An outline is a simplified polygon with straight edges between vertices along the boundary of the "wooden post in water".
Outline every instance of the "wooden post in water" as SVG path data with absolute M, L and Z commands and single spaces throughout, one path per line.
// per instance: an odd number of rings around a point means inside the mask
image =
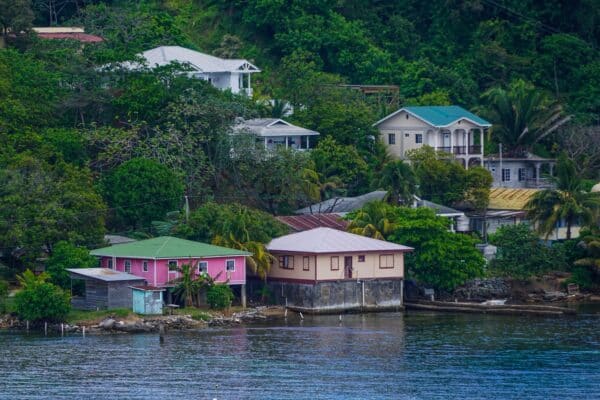
M 82 329 L 82 334 L 84 338 L 85 336 L 85 326 L 83 326 Z
M 29 332 L 29 322 L 27 319 L 26 324 L 26 331 Z
M 287 319 L 288 311 L 287 307 L 284 312 L 284 318 Z
M 64 325 L 65 324 L 61 323 L 61 336 L 64 336 Z
M 47 322 L 45 322 L 44 325 L 44 331 L 46 337 L 47 335 Z
M 159 325 L 159 341 L 161 344 L 164 343 L 165 337 L 164 339 L 165 332 L 165 328 L 163 323 L 161 322 Z

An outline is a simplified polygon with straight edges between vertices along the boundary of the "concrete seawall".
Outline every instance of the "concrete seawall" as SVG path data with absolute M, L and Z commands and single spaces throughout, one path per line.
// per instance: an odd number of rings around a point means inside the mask
M 266 284 L 273 295 L 273 300 L 279 305 L 285 306 L 290 309 L 310 313 L 367 312 L 393 310 L 403 310 L 403 281 L 399 279 L 377 279 L 375 280 L 351 280 L 319 282 L 315 284 L 271 281 Z

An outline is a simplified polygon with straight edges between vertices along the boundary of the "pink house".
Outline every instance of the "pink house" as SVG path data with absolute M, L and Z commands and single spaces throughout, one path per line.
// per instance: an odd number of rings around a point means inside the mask
M 148 285 L 159 287 L 173 286 L 173 281 L 181 276 L 178 268 L 185 264 L 191 265 L 196 275 L 207 273 L 218 282 L 242 286 L 244 292 L 246 281 L 246 257 L 252 254 L 247 252 L 168 236 L 154 238 L 128 243 L 120 244 L 90 251 L 91 255 L 99 257 L 101 267 L 128 273 L 144 278 Z

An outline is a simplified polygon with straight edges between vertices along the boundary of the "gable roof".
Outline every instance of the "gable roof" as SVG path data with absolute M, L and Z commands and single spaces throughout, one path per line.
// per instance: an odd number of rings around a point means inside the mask
M 461 211 L 457 210 L 447 206 L 438 204 L 427 200 L 420 199 L 416 201 L 416 207 L 423 207 L 433 209 L 437 216 L 444 216 L 449 217 L 462 216 L 466 215 Z
M 319 135 L 321 133 L 294 125 L 282 119 L 270 118 L 257 118 L 242 121 L 234 127 L 234 131 L 238 132 L 242 132 L 245 130 L 249 131 L 259 136 L 264 137 L 298 136 L 312 136 Z
M 342 219 L 342 218 L 339 214 L 331 213 L 324 213 L 320 214 L 311 214 L 288 216 L 277 216 L 276 219 L 285 224 L 295 231 L 299 232 L 319 227 L 327 227 L 340 230 L 345 231 L 349 223 L 348 221 Z
M 192 68 L 198 72 L 212 73 L 217 72 L 243 72 L 248 73 L 261 72 L 256 66 L 244 59 L 224 59 L 179 46 L 160 46 L 140 53 L 140 56 L 145 59 L 149 67 L 162 66 L 168 65 L 172 62 L 178 62 L 184 64 L 189 64 Z M 125 63 L 122 65 L 133 69 L 140 66 L 136 63 Z
M 398 114 L 404 111 L 432 126 L 438 128 L 443 128 L 451 125 L 463 119 L 473 123 L 482 127 L 490 127 L 491 123 L 459 106 L 454 105 L 452 106 L 408 106 L 400 109 L 378 121 L 372 125 L 376 126 Z
M 108 247 L 92 250 L 89 254 L 96 256 L 155 259 L 183 258 L 200 257 L 239 256 L 251 256 L 249 252 L 218 246 L 167 236 L 160 237 L 128 243 L 120 244 Z
M 311 214 L 334 213 L 345 213 L 357 210 L 363 207 L 366 203 L 374 201 L 380 201 L 384 199 L 388 191 L 374 191 L 355 197 L 335 197 L 295 211 L 295 214 Z
M 524 210 L 526 205 L 535 193 L 540 189 L 502 188 L 492 188 L 490 192 L 488 209 L 499 210 Z
M 291 234 L 274 239 L 266 246 L 269 251 L 284 251 L 306 253 L 319 254 L 353 252 L 397 251 L 410 251 L 414 249 L 405 246 L 381 240 L 374 239 L 326 227 L 320 227 L 305 231 Z

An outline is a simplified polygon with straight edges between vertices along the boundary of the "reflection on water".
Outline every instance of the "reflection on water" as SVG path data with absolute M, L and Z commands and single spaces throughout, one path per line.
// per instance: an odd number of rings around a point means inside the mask
M 304 322 L 294 318 L 270 325 L 207 330 L 187 333 L 172 332 L 160 345 L 157 335 L 135 335 L 44 337 L 32 335 L 0 334 L 0 398 L 14 399 L 147 398 L 269 399 L 328 398 L 460 399 L 555 398 L 600 398 L 600 314 L 588 314 L 575 318 L 556 319 L 422 313 L 408 314 L 345 315 L 341 324 L 336 316 L 307 316 Z

